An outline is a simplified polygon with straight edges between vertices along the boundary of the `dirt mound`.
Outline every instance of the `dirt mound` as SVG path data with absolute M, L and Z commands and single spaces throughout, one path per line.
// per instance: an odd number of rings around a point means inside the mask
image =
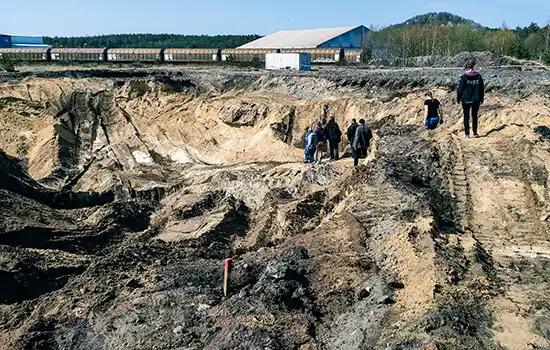
M 474 60 L 481 69 L 504 68 L 519 70 L 534 70 L 545 71 L 549 69 L 542 62 L 521 60 L 511 57 L 497 54 L 490 52 L 465 52 L 452 56 L 445 56 L 435 55 L 410 57 L 405 60 L 397 57 L 391 60 L 385 59 L 374 59 L 368 62 L 369 66 L 392 67 L 402 67 L 404 64 L 406 67 L 435 68 L 449 68 L 453 67 L 462 69 L 469 61 Z
M 214 69 L 177 72 L 91 72 L 18 75 L 0 86 L 0 175 L 0 284 L 7 287 L 0 290 L 0 349 L 412 349 L 517 349 L 550 347 L 549 320 L 550 209 L 549 182 L 548 82 L 546 73 L 506 71 L 487 72 L 488 90 L 480 121 L 480 139 L 462 140 L 461 111 L 453 103 L 456 71 L 353 72 L 345 69 L 329 69 L 309 75 L 247 71 L 222 72 Z M 364 117 L 375 132 L 376 147 L 365 163 L 354 170 L 351 159 L 312 165 L 302 163 L 304 129 L 320 118 L 332 116 L 341 124 Z M 423 131 L 423 94 L 428 87 L 442 103 L 446 122 L 434 132 Z M 231 295 L 223 297 L 223 261 L 232 256 Z

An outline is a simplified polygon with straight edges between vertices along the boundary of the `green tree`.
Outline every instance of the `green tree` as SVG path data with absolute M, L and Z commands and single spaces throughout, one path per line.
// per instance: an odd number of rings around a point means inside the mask
M 510 48 L 516 39 L 515 33 L 511 30 L 507 28 L 504 23 L 503 26 L 498 30 L 492 32 L 488 38 L 489 42 L 489 47 L 491 51 L 497 54 L 502 55 L 507 54 L 510 50 Z
M 524 44 L 521 40 L 517 39 L 510 44 L 508 55 L 514 57 L 521 59 L 526 59 L 530 58 L 530 54 L 529 52 L 524 45 Z
M 13 72 L 15 71 L 15 67 L 14 62 L 4 57 L 0 57 L 0 71 L 2 70 L 8 72 Z
M 537 32 L 534 32 L 527 37 L 524 42 L 524 45 L 529 54 L 529 58 L 541 59 L 544 52 L 545 40 L 541 31 Z

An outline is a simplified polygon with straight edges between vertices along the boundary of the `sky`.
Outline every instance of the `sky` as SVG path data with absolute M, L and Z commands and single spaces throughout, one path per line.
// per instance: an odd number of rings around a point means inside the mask
M 15 34 L 31 34 L 49 36 L 84 36 L 118 33 L 228 34 L 258 34 L 263 35 L 280 30 L 289 30 L 360 25 L 386 26 L 404 21 L 413 16 L 424 13 L 446 11 L 471 19 L 483 25 L 497 27 L 505 23 L 510 27 L 525 26 L 533 22 L 546 25 L 550 18 L 550 0 L 344 0 L 279 0 L 275 1 L 255 0 L 20 0 L 0 0 L 0 33 Z

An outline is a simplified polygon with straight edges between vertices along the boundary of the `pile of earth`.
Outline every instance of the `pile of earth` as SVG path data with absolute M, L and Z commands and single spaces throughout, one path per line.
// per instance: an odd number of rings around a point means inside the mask
M 484 69 L 507 67 L 518 70 L 530 70 L 547 71 L 548 67 L 541 62 L 521 60 L 511 57 L 497 54 L 487 51 L 482 52 L 466 52 L 460 53 L 454 56 L 434 55 L 409 57 L 404 61 L 402 58 L 396 57 L 392 59 L 373 59 L 368 62 L 368 66 L 377 66 L 402 67 L 404 64 L 406 67 L 437 68 L 463 68 L 468 63 L 474 60 L 479 68 Z

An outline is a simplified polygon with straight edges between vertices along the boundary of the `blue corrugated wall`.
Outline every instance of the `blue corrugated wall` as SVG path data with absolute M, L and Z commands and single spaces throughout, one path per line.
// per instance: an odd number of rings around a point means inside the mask
M 11 37 L 9 36 L 0 36 L 0 48 L 11 48 L 12 46 Z
M 19 44 L 27 45 L 30 44 L 35 44 L 40 45 L 38 44 L 43 44 L 43 37 L 37 36 L 17 35 L 12 35 L 11 37 L 12 45 Z
M 359 49 L 366 43 L 368 39 L 369 31 L 366 27 L 361 26 L 351 31 L 341 35 L 326 42 L 319 46 L 319 48 L 355 48 Z

